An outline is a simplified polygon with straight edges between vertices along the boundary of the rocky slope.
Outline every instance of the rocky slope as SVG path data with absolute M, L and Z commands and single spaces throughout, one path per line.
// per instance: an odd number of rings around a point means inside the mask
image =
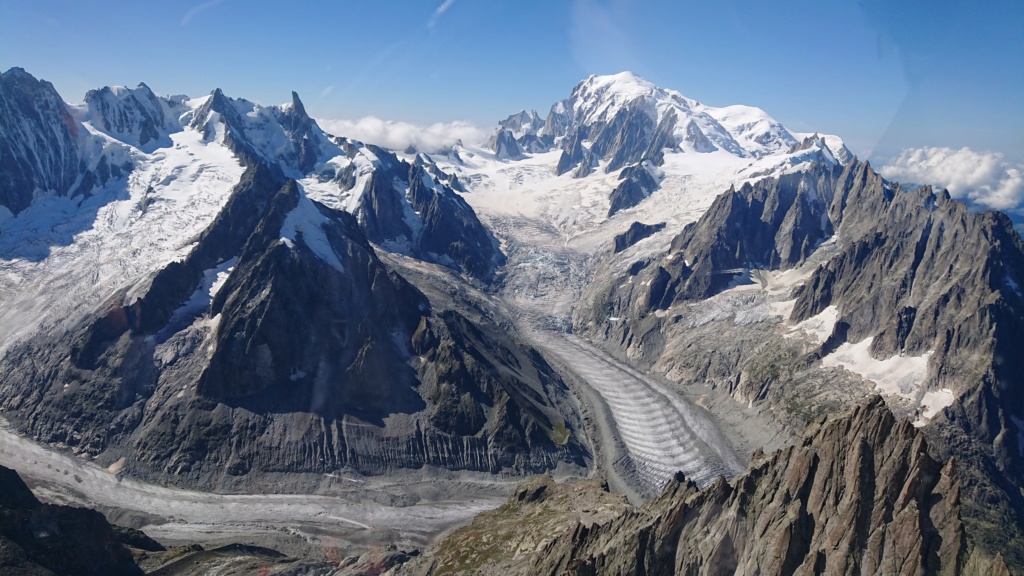
M 491 278 L 503 259 L 494 238 L 454 189 L 459 183 L 422 155 L 408 162 L 385 150 L 324 135 L 293 92 L 291 104 L 265 107 L 215 91 L 201 100 L 156 97 L 147 87 L 91 90 L 82 106 L 66 106 L 49 85 L 16 68 L 4 75 L 5 123 L 47 136 L 50 123 L 68 132 L 56 140 L 4 139 L 48 161 L 65 152 L 80 165 L 100 140 L 105 159 L 112 150 L 127 156 L 125 194 L 114 190 L 95 208 L 114 224 L 100 257 L 128 261 L 154 259 L 145 242 L 168 241 L 178 256 L 146 263 L 132 275 L 103 281 L 97 301 L 69 308 L 69 314 L 5 342 L 0 392 L 5 417 L 43 441 L 89 455 L 143 477 L 213 489 L 241 488 L 266 481 L 264 474 L 288 472 L 316 486 L 321 473 L 343 468 L 369 474 L 434 466 L 457 470 L 538 472 L 565 462 L 582 466 L 587 458 L 577 417 L 560 399 L 566 388 L 540 355 L 500 327 L 498 315 L 465 317 L 462 304 L 433 307 L 425 295 L 380 260 L 369 241 L 483 279 Z M 193 236 L 175 238 L 177 227 L 161 221 L 151 237 L 119 244 L 116 239 L 170 201 L 184 211 L 206 209 L 177 187 L 176 176 L 199 178 L 177 162 L 202 161 L 196 173 L 214 172 L 210 154 L 198 147 L 227 148 L 246 170 L 232 189 L 223 178 L 215 216 Z M 19 162 L 38 170 L 5 190 L 45 187 L 52 166 Z M 12 279 L 46 270 L 51 263 L 45 254 L 37 263 L 4 262 Z M 68 171 L 67 180 L 84 181 L 80 171 Z M 9 234 L 37 233 L 35 225 Z M 13 182 L 22 173 L 4 169 Z
M 701 490 L 681 476 L 667 484 L 662 494 L 638 508 L 629 508 L 609 519 L 607 510 L 591 518 L 577 517 L 577 508 L 606 509 L 601 503 L 609 498 L 597 488 L 588 503 L 547 508 L 546 503 L 569 489 L 547 485 L 525 485 L 505 508 L 477 519 L 473 526 L 451 535 L 433 555 L 433 564 L 408 565 L 402 573 L 420 571 L 435 574 L 910 574 L 1010 574 L 1001 558 L 978 549 L 961 520 L 961 488 L 952 459 L 944 464 L 929 457 L 926 438 L 907 421 L 898 421 L 877 396 L 844 414 L 815 421 L 795 445 L 768 455 L 756 455 L 745 473 Z M 553 537 L 538 545 L 520 545 L 522 536 L 495 543 L 486 538 L 490 529 L 502 530 L 512 512 L 519 518 L 542 518 L 547 524 L 558 525 L 553 516 L 575 526 L 563 537 Z
M 977 527 L 1006 522 L 1011 528 L 987 533 L 995 542 L 1019 541 L 1021 458 L 1018 422 L 1022 408 L 1017 355 L 1008 352 L 1024 340 L 1020 321 L 1022 298 L 1017 286 L 1024 266 L 1024 246 L 1004 214 L 971 212 L 964 204 L 926 188 L 907 191 L 882 179 L 867 164 L 855 161 L 846 165 L 818 163 L 810 169 L 741 186 L 718 197 L 701 219 L 683 228 L 666 254 L 630 262 L 630 252 L 610 266 L 621 271 L 615 280 L 596 282 L 590 289 L 590 305 L 576 310 L 576 328 L 603 339 L 610 348 L 667 375 L 682 386 L 705 382 L 745 402 L 766 401 L 776 413 L 808 419 L 854 400 L 877 386 L 905 413 L 925 424 L 939 454 L 962 460 L 958 473 L 965 484 L 965 514 Z M 803 333 L 814 335 L 808 341 L 793 336 Z M 936 408 L 934 398 L 949 398 Z M 613 324 L 608 317 L 629 319 Z
M 43 504 L 32 493 L 14 470 L 0 466 L 0 574 L 14 576 L 42 576 L 139 575 L 143 573 L 133 560 L 131 552 L 121 542 L 113 527 L 97 511 L 81 508 Z
M 131 161 L 124 152 L 91 135 L 69 109 L 51 84 L 43 80 L 38 80 L 19 67 L 0 74 L 0 224 L 27 208 L 37 198 L 47 196 L 79 196 L 89 194 L 96 185 L 101 185 L 111 179 L 119 179 L 131 170 Z
M 138 476 L 209 488 L 260 484 L 267 473 L 320 473 L 343 468 L 370 474 L 429 465 L 459 470 L 537 472 L 564 461 L 582 465 L 585 452 L 575 432 L 579 423 L 554 402 L 565 388 L 539 355 L 482 318 L 470 323 L 457 309 L 433 309 L 425 296 L 380 261 L 353 216 L 318 205 L 301 193 L 298 185 L 257 164 L 249 169 L 221 214 L 185 260 L 166 267 L 138 300 L 124 294 L 113 297 L 110 307 L 88 317 L 77 330 L 56 339 L 44 333 L 7 351 L 1 386 L 5 416 L 23 424 L 34 436 L 110 462 L 125 457 L 124 469 Z

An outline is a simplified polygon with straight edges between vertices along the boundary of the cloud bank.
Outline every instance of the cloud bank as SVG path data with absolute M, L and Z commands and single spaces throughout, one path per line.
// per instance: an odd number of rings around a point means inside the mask
M 487 132 L 475 125 L 465 121 L 458 121 L 421 126 L 405 122 L 389 121 L 372 116 L 356 119 L 317 119 L 318 124 L 329 133 L 396 150 L 404 150 L 411 145 L 424 152 L 431 153 L 452 145 L 460 140 L 465 144 L 479 145 L 487 139 Z
M 958 150 L 944 147 L 926 147 L 913 149 L 905 149 L 894 159 L 878 171 L 884 176 L 892 180 L 922 184 L 930 184 L 946 188 L 954 198 L 965 199 L 992 209 L 1009 210 L 1020 208 L 1024 199 L 1024 164 L 1014 164 L 1007 162 L 1002 154 L 993 152 L 977 152 L 965 147 Z

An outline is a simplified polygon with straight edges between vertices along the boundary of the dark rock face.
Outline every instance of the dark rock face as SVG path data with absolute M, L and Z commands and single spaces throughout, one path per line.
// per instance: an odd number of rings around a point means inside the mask
M 293 91 L 291 95 L 292 99 L 291 107 L 277 108 L 277 118 L 281 125 L 293 140 L 296 155 L 295 160 L 299 173 L 306 174 L 313 170 L 317 162 L 329 146 L 318 125 L 307 114 L 304 107 L 297 93 Z
M 621 252 L 634 245 L 638 242 L 649 237 L 665 228 L 666 223 L 650 224 L 645 224 L 638 222 L 633 222 L 628 230 L 622 234 L 616 236 L 614 240 L 614 245 L 613 252 L 617 253 Z
M 523 152 L 511 131 L 507 129 L 499 129 L 495 133 L 489 140 L 485 146 L 494 151 L 497 158 L 501 160 L 517 160 L 523 158 Z
M 386 248 L 449 267 L 483 280 L 489 280 L 505 260 L 492 233 L 481 223 L 473 209 L 453 190 L 453 186 L 461 186 L 455 177 L 444 172 L 421 156 L 412 164 L 377 146 L 346 142 L 350 156 L 360 155 L 364 149 L 374 159 L 373 172 L 354 212 L 369 240 Z M 351 174 L 342 173 L 334 176 L 344 190 L 351 190 L 357 183 Z
M 106 459 L 129 458 L 125 471 L 147 479 L 205 488 L 259 487 L 268 473 L 319 474 L 345 467 L 372 474 L 427 465 L 483 471 L 540 472 L 567 461 L 582 466 L 585 452 L 552 398 L 565 393 L 565 386 L 537 354 L 482 318 L 471 323 L 454 311 L 433 311 L 423 294 L 379 261 L 353 216 L 314 204 L 290 181 L 278 191 L 279 174 L 258 164 L 249 169 L 224 210 L 187 259 L 158 274 L 145 296 L 129 305 L 98 311 L 70 335 L 42 335 L 8 351 L 0 380 L 4 409 L 38 438 Z M 179 319 L 175 308 L 188 299 L 205 267 L 221 266 L 237 246 L 233 269 L 207 310 Z M 420 165 L 415 170 L 424 187 L 429 174 Z M 443 210 L 444 206 L 424 204 L 424 211 Z
M 820 167 L 812 172 L 794 174 L 744 185 L 739 191 L 730 190 L 717 198 L 709 209 L 697 222 L 687 225 L 673 241 L 667 259 L 645 265 L 632 273 L 641 281 L 612 289 L 603 301 L 616 303 L 623 315 L 643 316 L 657 309 L 664 309 L 677 302 L 707 298 L 728 286 L 735 276 L 750 267 L 789 268 L 805 260 L 821 241 L 829 237 L 833 230 L 827 207 L 839 183 L 844 182 L 845 169 Z
M 0 575 L 56 575 L 60 576 L 127 575 L 142 575 L 142 571 L 135 563 L 130 552 L 118 540 L 112 527 L 101 514 L 93 510 L 64 506 L 44 505 L 37 500 L 15 471 L 0 466 Z
M 423 396 L 431 406 L 430 421 L 438 430 L 461 435 L 481 435 L 488 440 L 495 468 L 516 466 L 517 455 L 527 446 L 532 451 L 542 450 L 553 443 L 572 448 L 575 439 L 559 438 L 565 424 L 550 401 L 553 390 L 564 386 L 544 359 L 534 351 L 522 351 L 510 340 L 497 333 L 486 332 L 458 312 L 446 311 L 435 317 L 422 321 L 413 338 L 413 350 L 424 359 L 418 370 Z
M 97 128 L 127 143 L 141 147 L 151 144 L 155 145 L 164 138 L 168 129 L 172 127 L 178 128 L 176 119 L 170 118 L 171 112 L 170 102 L 158 97 L 144 84 L 140 84 L 135 90 L 105 88 L 88 91 L 84 98 Z M 159 142 L 166 145 L 170 142 Z
M 675 115 L 669 116 L 660 127 L 650 113 L 648 102 L 641 97 L 629 104 L 621 107 L 608 121 L 592 125 L 584 124 L 575 124 L 562 140 L 563 153 L 555 174 L 562 174 L 577 166 L 586 168 L 574 172 L 574 177 L 586 176 L 597 160 L 607 160 L 604 172 L 614 172 L 629 164 L 635 164 L 648 157 L 656 158 L 660 164 L 662 144 L 668 144 L 675 121 Z M 583 149 L 582 142 L 590 138 L 593 142 L 589 150 Z
M 622 210 L 634 207 L 648 197 L 660 186 L 660 182 L 651 172 L 648 160 L 647 161 L 624 168 L 620 174 L 620 184 L 611 192 L 608 218 Z
M 691 120 L 686 127 L 684 140 L 690 144 L 696 152 L 711 152 L 717 150 L 717 147 L 712 143 L 695 122 Z
M 613 172 L 629 164 L 639 162 L 647 148 L 650 136 L 656 130 L 655 120 L 648 111 L 648 102 L 640 99 L 620 109 L 607 124 L 596 127 L 589 132 L 593 137 L 592 153 L 599 158 L 608 158 L 605 172 Z
M 580 128 L 569 136 L 562 140 L 562 152 L 555 170 L 555 175 L 562 175 L 572 170 L 583 162 L 585 158 L 589 159 L 585 163 L 589 168 L 590 158 L 589 150 L 584 147 L 582 143 L 586 138 L 586 132 L 585 128 Z
M 36 79 L 19 67 L 0 74 L 0 205 L 17 214 L 29 206 L 34 198 L 34 190 L 64 196 L 71 194 L 78 177 L 85 169 L 81 164 L 79 134 L 82 128 L 72 117 L 60 96 L 49 82 Z
M 398 276 L 390 273 L 377 261 L 354 219 L 344 212 L 326 215 L 334 225 L 324 228 L 342 270 L 333 267 L 308 250 L 296 251 L 278 240 L 285 220 L 301 200 L 293 182 L 282 189 L 239 255 L 236 274 L 232 274 L 212 305 L 211 314 L 221 316 L 215 336 L 215 349 L 198 383 L 198 395 L 258 412 L 310 412 L 335 419 L 352 412 L 363 413 L 367 419 L 380 418 L 391 411 L 414 412 L 423 404 L 412 389 L 414 381 L 411 369 L 395 369 L 405 363 L 409 353 L 394 343 L 408 340 L 428 306 L 425 298 Z
M 485 279 L 493 275 L 496 268 L 504 263 L 504 257 L 496 247 L 496 238 L 481 224 L 472 208 L 457 194 L 433 177 L 422 167 L 412 166 L 407 177 L 409 182 L 408 196 L 414 210 L 423 220 L 417 243 L 421 252 L 433 257 L 435 261 L 447 257 L 460 269 L 475 277 Z
M 670 482 L 659 497 L 606 523 L 590 527 L 579 525 L 571 537 L 555 540 L 538 553 L 530 574 L 730 574 L 735 572 L 767 574 L 953 574 L 1008 573 L 1000 557 L 992 558 L 973 546 L 960 517 L 960 486 L 951 460 L 944 465 L 929 456 L 924 436 L 905 420 L 897 421 L 877 397 L 841 416 L 813 423 L 796 445 L 767 456 L 756 456 L 747 472 L 727 482 L 723 480 L 702 491 L 682 477 Z
M 676 300 L 705 298 L 724 288 L 733 279 L 730 270 L 754 267 L 772 268 L 791 267 L 805 260 L 821 241 L 831 235 L 831 224 L 825 216 L 825 205 L 817 190 L 820 183 L 823 190 L 828 188 L 830 173 L 788 175 L 752 186 L 747 184 L 739 191 L 731 191 L 719 196 L 708 211 L 696 223 L 689 225 L 673 240 L 672 252 L 675 257 L 669 265 L 673 280 L 685 279 L 677 285 L 668 287 L 662 302 L 667 305 Z
M 678 117 L 675 111 L 670 111 L 660 120 L 643 156 L 651 161 L 654 165 L 659 166 L 663 164 L 664 151 L 667 149 L 675 151 L 679 149 L 674 132 L 678 121 Z

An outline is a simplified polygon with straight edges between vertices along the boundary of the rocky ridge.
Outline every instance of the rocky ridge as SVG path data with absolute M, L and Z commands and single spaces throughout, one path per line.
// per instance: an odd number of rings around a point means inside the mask
M 418 154 L 411 163 L 384 149 L 353 140 L 337 138 L 344 155 L 333 158 L 321 167 L 317 176 L 302 181 L 314 200 L 354 214 L 370 240 L 390 250 L 449 267 L 484 281 L 490 280 L 505 259 L 494 236 L 480 221 L 475 212 L 456 191 L 462 187 L 456 176 L 444 172 L 426 155 Z
M 92 135 L 72 113 L 51 84 L 44 80 L 38 80 L 19 67 L 0 74 L 0 223 L 25 210 L 36 199 L 43 196 L 82 196 L 90 193 L 95 186 L 125 177 L 133 165 L 127 153 Z
M 427 573 L 436 574 L 843 574 L 1010 574 L 1000 556 L 988 555 L 976 546 L 960 518 L 961 490 L 952 459 L 944 464 L 929 456 L 925 436 L 906 421 L 897 420 L 877 396 L 839 416 L 825 417 L 811 424 L 796 444 L 772 454 L 756 454 L 747 471 L 728 481 L 723 479 L 702 491 L 680 475 L 668 484 L 660 495 L 638 508 L 629 507 L 609 520 L 606 514 L 592 520 L 576 519 L 570 506 L 560 507 L 561 518 L 574 525 L 564 537 L 553 537 L 541 546 L 516 548 L 516 540 L 508 539 L 504 556 L 482 553 L 495 546 L 479 534 L 488 534 L 487 521 L 508 520 L 498 510 L 442 542 Z M 505 506 L 523 518 L 540 516 L 546 497 L 572 489 L 526 484 Z M 576 506 L 592 509 L 608 498 L 597 489 L 589 504 Z M 518 566 L 505 561 L 510 556 L 519 558 Z M 444 552 L 458 547 L 458 558 Z
M 1021 461 L 1016 422 L 1021 409 L 1021 389 L 1010 348 L 1024 339 L 1019 320 L 1022 295 L 1016 290 L 1024 249 L 1008 218 L 998 213 L 974 213 L 966 206 L 928 188 L 906 190 L 881 178 L 866 164 L 854 160 L 846 165 L 817 163 L 812 169 L 744 185 L 720 195 L 702 217 L 679 232 L 664 257 L 651 257 L 614 264 L 626 272 L 613 281 L 595 283 L 590 289 L 589 305 L 576 310 L 576 329 L 595 335 L 613 349 L 683 385 L 705 382 L 744 402 L 766 401 L 777 412 L 809 420 L 870 392 L 876 383 L 858 384 L 849 371 L 834 372 L 819 361 L 858 343 L 877 361 L 907 356 L 927 359 L 918 384 L 888 391 L 907 416 L 919 417 L 928 394 L 948 394 L 956 398 L 926 429 L 939 455 L 960 459 L 958 474 L 965 485 L 965 515 L 982 536 L 989 523 L 1007 523 L 1012 528 L 984 534 L 995 550 L 1019 540 Z M 808 278 L 794 283 L 791 294 L 774 296 L 763 270 L 790 270 L 806 264 Z M 778 338 L 781 326 L 800 326 L 823 321 L 821 340 L 801 344 L 799 339 Z M 710 333 L 720 344 L 710 356 L 699 351 Z M 609 323 L 607 317 L 628 318 L 624 323 Z
M 133 559 L 131 552 L 121 542 L 114 528 L 96 511 L 82 508 L 44 504 L 39 501 L 14 470 L 0 466 L 0 574 L 26 576 L 87 576 L 97 574 L 135 576 L 143 573 Z

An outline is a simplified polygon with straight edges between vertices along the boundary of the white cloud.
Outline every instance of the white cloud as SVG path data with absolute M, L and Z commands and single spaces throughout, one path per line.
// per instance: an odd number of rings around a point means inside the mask
M 880 169 L 880 173 L 885 177 L 893 180 L 921 184 L 930 184 L 946 188 L 954 198 L 967 199 L 990 208 L 1004 210 L 1019 208 L 1024 200 L 1024 164 L 1010 164 L 1001 153 L 992 152 L 976 152 L 966 147 L 958 150 L 944 147 L 925 147 L 913 149 L 905 149 L 894 159 Z
M 427 28 L 433 29 L 436 25 L 442 15 L 454 4 L 455 0 L 444 0 L 432 14 L 427 23 Z
M 207 10 L 208 10 L 222 3 L 225 0 L 208 0 L 206 1 L 195 5 L 186 12 L 181 21 L 182 26 L 187 25 L 196 16 Z
M 422 151 L 430 153 L 454 144 L 459 140 L 466 144 L 482 144 L 485 140 L 488 134 L 476 125 L 466 121 L 456 121 L 422 126 L 410 123 L 384 120 L 371 115 L 357 120 L 345 119 L 317 119 L 318 124 L 329 133 L 350 138 L 396 150 L 402 150 L 411 145 Z

